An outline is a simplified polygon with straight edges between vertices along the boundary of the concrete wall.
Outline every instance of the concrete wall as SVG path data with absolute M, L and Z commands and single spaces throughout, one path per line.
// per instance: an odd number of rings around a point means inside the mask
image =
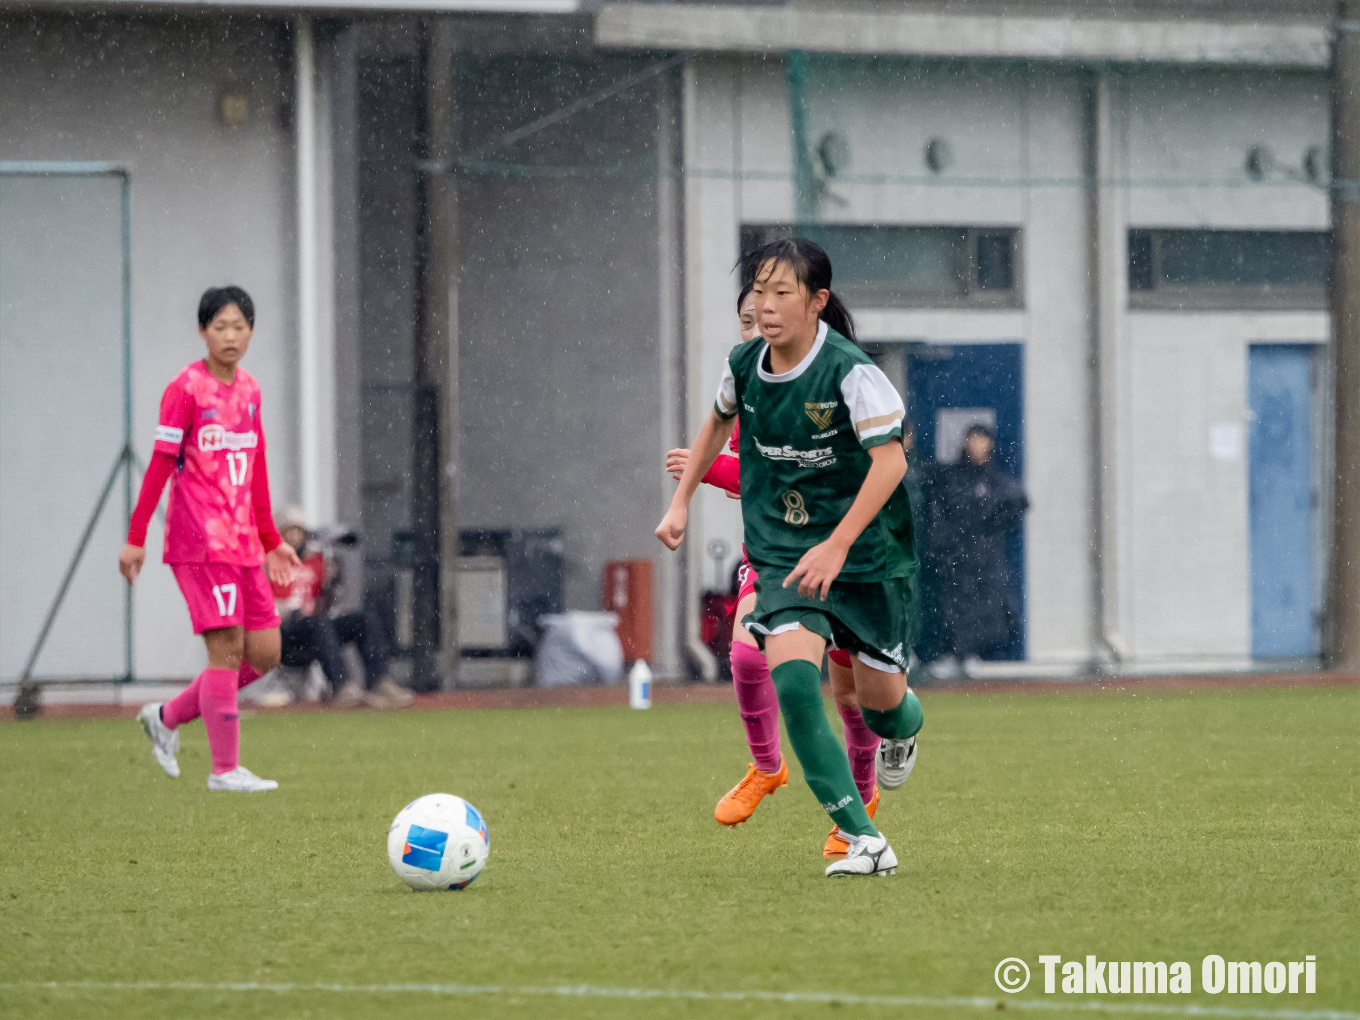
M 1251 610 L 1248 544 L 1246 363 L 1250 342 L 1326 343 L 1331 331 L 1326 312 L 1125 311 L 1114 339 L 1118 361 L 1115 475 L 1120 513 L 1115 555 L 1107 565 L 1115 587 L 1114 632 L 1125 656 L 1150 665 L 1243 664 L 1251 657 Z M 1114 205 L 1121 228 L 1164 227 L 1321 230 L 1330 227 L 1327 192 L 1275 172 L 1254 183 L 1244 170 L 1247 149 L 1265 144 L 1280 162 L 1299 171 L 1307 148 L 1328 145 L 1328 87 L 1323 75 L 1224 72 L 1131 73 L 1112 82 L 1116 173 L 1141 184 L 1128 188 Z M 1210 446 L 1214 430 L 1240 436 L 1237 455 Z
M 739 254 L 739 231 L 749 197 L 762 213 L 782 220 L 792 214 L 789 182 L 773 182 L 768 189 L 744 187 L 737 168 L 776 166 L 785 174 L 788 166 L 787 99 L 782 90 L 782 61 L 747 61 L 724 57 L 703 57 L 686 66 L 684 100 L 686 344 L 686 446 L 712 408 L 726 354 L 740 341 L 735 303 L 739 287 L 732 268 Z M 701 486 L 693 500 L 681 555 L 685 555 L 691 582 L 686 596 L 697 605 L 698 591 L 724 582 L 740 558 L 742 530 L 740 504 L 713 487 Z M 728 552 L 719 569 L 707 549 L 715 538 L 725 541 Z M 756 109 L 765 116 L 754 117 L 748 134 L 746 94 L 749 86 L 758 96 Z
M 660 291 L 656 177 L 659 79 L 653 79 L 515 145 L 486 155 L 487 162 L 514 162 L 525 170 L 504 174 L 491 167 L 463 178 L 458 197 L 461 275 L 457 281 L 462 435 L 461 527 L 562 528 L 567 555 L 566 600 L 568 608 L 599 609 L 604 561 L 616 558 L 658 558 L 665 552 L 651 533 L 664 508 L 658 505 L 658 479 L 662 472 L 658 295 Z M 549 111 L 605 87 L 641 67 L 642 61 L 563 54 L 463 55 L 458 78 L 462 152 L 472 152 Z
M 415 56 L 407 54 L 387 54 L 361 58 L 357 71 L 357 154 L 359 162 L 358 242 L 359 246 L 358 357 L 359 412 L 362 423 L 361 516 L 357 522 L 365 542 L 365 553 L 372 563 L 390 560 L 393 532 L 411 528 L 412 406 L 415 366 L 419 199 L 414 160 L 422 93 Z M 380 567 L 368 580 L 380 585 L 388 581 Z
M 1077 178 L 1083 170 L 1082 84 L 1073 76 L 988 72 L 900 62 L 813 58 L 807 92 L 807 136 L 811 144 L 832 128 L 847 137 L 853 176 L 894 178 L 887 182 L 833 182 L 819 209 L 823 222 L 1021 226 L 1025 231 L 1025 263 L 1045 270 L 1027 273 L 1024 310 L 854 309 L 865 340 L 958 342 L 1026 341 L 1027 479 L 1034 505 L 1027 521 L 1028 647 L 1036 660 L 1074 663 L 1089 658 L 1092 607 L 1089 564 L 1090 488 L 1088 473 L 1072 469 L 1089 440 L 1087 378 L 1086 194 L 1082 188 L 1029 186 L 1030 178 Z M 787 73 L 780 59 L 709 57 L 693 64 L 688 121 L 691 396 L 691 432 L 707 409 L 727 350 L 736 339 L 732 303 L 737 288 L 728 271 L 737 253 L 737 232 L 741 222 L 788 222 L 794 218 Z M 740 511 L 717 493 L 704 494 L 691 535 L 691 559 L 699 560 L 709 539 L 722 536 L 739 549 Z M 932 179 L 922 163 L 923 147 L 932 136 L 950 140 L 958 176 L 987 180 L 987 185 Z M 744 173 L 739 184 L 727 174 L 738 166 Z
M 1150 71 L 1111 79 L 1111 235 L 1120 241 L 1101 263 L 1110 278 L 1098 281 L 1091 255 L 1092 197 L 1085 182 L 1091 160 L 1094 78 L 1075 72 L 814 55 L 804 95 L 808 144 L 834 128 L 849 142 L 851 181 L 832 180 L 817 209 L 822 222 L 1017 226 L 1023 231 L 1022 309 L 855 309 L 865 340 L 1024 341 L 1026 479 L 1033 506 L 1026 520 L 1027 649 L 1031 660 L 1057 666 L 1087 662 L 1097 649 L 1092 379 L 1093 289 L 1099 281 L 1110 297 L 1111 419 L 1100 470 L 1113 479 L 1106 521 L 1107 630 L 1120 655 L 1133 664 L 1241 664 L 1250 654 L 1250 622 L 1245 453 L 1234 461 L 1210 457 L 1208 436 L 1215 423 L 1245 423 L 1245 345 L 1260 340 L 1325 341 L 1325 312 L 1145 312 L 1128 310 L 1122 237 L 1130 227 L 1327 228 L 1326 193 L 1276 174 L 1254 183 L 1243 170 L 1248 147 L 1267 144 L 1280 162 L 1298 167 L 1307 148 L 1327 140 L 1326 81 L 1317 72 Z M 788 73 L 778 57 L 714 56 L 694 60 L 687 86 L 687 241 L 691 433 L 709 404 L 723 358 L 733 339 L 731 266 L 741 222 L 791 222 L 795 218 Z M 739 514 L 708 493 L 691 527 L 691 562 L 713 536 L 740 541 Z M 949 141 L 955 161 L 935 177 L 923 165 L 924 145 L 933 136 Z
M 132 167 L 134 429 L 137 451 L 148 459 L 162 389 L 185 364 L 203 355 L 195 318 L 198 296 L 207 286 L 235 282 L 250 291 L 257 306 L 257 330 L 245 366 L 262 384 L 275 505 L 296 499 L 294 343 L 292 170 L 293 150 L 284 101 L 291 90 L 286 38 L 274 23 L 257 19 L 151 19 L 32 17 L 0 18 L 0 160 L 109 160 Z M 159 564 L 160 528 L 154 524 L 148 539 L 149 566 L 136 588 L 137 673 L 151 677 L 184 677 L 199 672 L 204 656 L 170 572 Z M 244 128 L 226 128 L 217 121 L 217 98 L 229 87 L 250 97 L 250 121 Z

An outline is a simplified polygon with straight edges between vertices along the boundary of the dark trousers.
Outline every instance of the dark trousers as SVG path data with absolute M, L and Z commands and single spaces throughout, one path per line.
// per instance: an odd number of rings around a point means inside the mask
M 338 691 L 350 679 L 342 649 L 345 644 L 354 643 L 363 661 L 366 685 L 370 690 L 387 675 L 388 656 L 380 628 L 362 611 L 331 617 L 319 614 L 308 616 L 295 612 L 281 623 L 282 664 L 300 669 L 318 661 L 334 691 Z

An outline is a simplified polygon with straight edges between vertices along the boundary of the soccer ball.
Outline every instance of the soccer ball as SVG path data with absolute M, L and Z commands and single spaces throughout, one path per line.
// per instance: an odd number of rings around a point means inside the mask
M 458 797 L 445 794 L 431 794 L 414 800 L 398 813 L 389 830 L 388 853 L 392 867 L 405 883 L 415 890 L 465 889 L 480 873 L 486 864 L 489 851 L 488 829 L 482 815 L 475 807 Z

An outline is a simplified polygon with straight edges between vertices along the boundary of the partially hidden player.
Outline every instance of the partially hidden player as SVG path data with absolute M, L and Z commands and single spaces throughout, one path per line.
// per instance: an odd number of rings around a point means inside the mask
M 272 518 L 258 382 L 238 365 L 250 346 L 255 318 L 253 303 L 245 290 L 232 286 L 205 291 L 198 308 L 199 331 L 208 355 L 184 368 L 163 393 L 153 453 L 119 560 L 119 570 L 131 585 L 144 566 L 146 530 L 167 480 L 171 480 L 163 555 L 183 593 L 195 632 L 204 636 L 209 666 L 182 692 L 168 703 L 144 705 L 138 718 L 152 744 L 154 758 L 171 777 L 178 777 L 178 726 L 202 716 L 213 762 L 207 789 L 246 792 L 277 789 L 276 781 L 261 779 L 239 763 L 238 690 L 275 667 L 280 659 L 280 623 L 269 582 L 287 585 L 300 564 L 294 549 L 282 540 Z
M 777 696 L 766 659 L 742 621 L 756 607 L 755 574 L 743 550 L 740 587 L 735 607 L 730 659 L 738 705 L 752 757 L 746 776 L 720 799 L 713 814 L 718 822 L 731 827 L 747 821 L 764 798 L 787 784 L 787 767 L 780 750 Z M 833 696 L 843 723 L 846 748 L 855 782 L 871 819 L 875 816 L 879 801 L 878 784 L 891 790 L 904 783 L 915 763 L 913 740 L 899 763 L 879 760 L 880 738 L 866 725 L 856 695 L 850 655 L 844 649 L 831 649 L 830 677 Z M 734 422 L 727 454 L 718 456 L 701 481 L 725 490 L 733 498 L 740 498 L 739 424 Z M 755 270 L 748 259 L 742 261 L 742 284 L 737 303 L 741 341 L 748 342 L 758 335 L 752 279 Z M 854 339 L 853 322 L 835 306 L 822 311 L 824 321 L 843 336 Z M 824 858 L 842 859 L 849 846 L 834 823 L 823 849 Z M 675 449 L 667 453 L 667 470 L 679 480 L 689 457 L 688 449 Z
M 914 759 L 914 741 L 923 721 L 919 700 L 906 686 L 913 586 L 917 567 L 909 499 L 901 483 L 907 467 L 901 441 L 903 404 L 892 384 L 857 346 L 821 320 L 827 309 L 849 316 L 830 288 L 833 269 L 825 252 L 811 240 L 792 238 L 772 242 L 756 252 L 754 292 L 760 337 L 737 346 L 729 354 L 713 411 L 699 431 L 672 502 L 655 533 L 672 550 L 683 540 L 689 501 L 739 419 L 742 505 L 747 555 L 756 572 L 756 606 L 742 621 L 765 653 L 793 748 L 809 785 L 847 843 L 845 856 L 826 867 L 827 876 L 888 874 L 897 867 L 896 854 L 871 822 L 845 755 L 830 728 L 821 702 L 820 665 L 828 642 L 852 654 L 852 671 L 864 721 L 883 741 L 879 757 L 891 766 L 905 766 Z

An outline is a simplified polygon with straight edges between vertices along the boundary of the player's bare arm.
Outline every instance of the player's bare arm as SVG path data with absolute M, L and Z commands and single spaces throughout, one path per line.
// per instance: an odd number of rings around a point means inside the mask
M 868 450 L 872 463 L 852 506 L 830 537 L 807 551 L 782 583 L 785 588 L 797 581 L 799 594 L 805 597 L 817 592 L 823 601 L 827 598 L 832 583 L 838 575 L 852 545 L 884 506 L 905 475 L 907 467 L 903 448 L 900 439 L 895 438 Z
M 655 531 L 656 536 L 671 550 L 675 550 L 682 540 L 686 526 L 688 506 L 703 477 L 721 452 L 731 435 L 735 418 L 724 419 L 711 410 L 691 448 L 676 491 L 673 496 L 670 507 Z

